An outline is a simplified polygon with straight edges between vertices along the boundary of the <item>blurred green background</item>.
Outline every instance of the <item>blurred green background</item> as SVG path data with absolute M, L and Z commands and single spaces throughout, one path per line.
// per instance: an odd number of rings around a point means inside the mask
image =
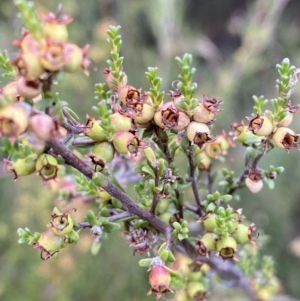
M 250 115 L 253 107 L 252 95 L 264 95 L 269 99 L 276 96 L 275 81 L 277 77 L 276 65 L 285 57 L 289 57 L 293 65 L 300 66 L 300 21 L 299 17 L 300 1 L 289 0 L 212 0 L 208 1 L 194 0 L 158 0 L 142 1 L 92 0 L 86 1 L 74 0 L 52 1 L 40 0 L 35 2 L 39 11 L 55 10 L 59 2 L 63 3 L 65 13 L 73 15 L 75 20 L 69 27 L 71 40 L 82 46 L 87 43 L 91 45 L 90 56 L 94 61 L 89 79 L 82 74 L 67 75 L 57 90 L 81 116 L 83 121 L 86 113 L 91 114 L 90 108 L 95 102 L 93 95 L 94 84 L 105 80 L 102 71 L 110 54 L 105 33 L 109 25 L 121 25 L 123 41 L 122 54 L 125 58 L 124 69 L 128 76 L 130 84 L 145 90 L 149 88 L 144 73 L 148 67 L 159 66 L 159 74 L 163 79 L 163 88 L 167 91 L 172 89 L 172 81 L 177 79 L 178 69 L 173 57 L 189 52 L 193 54 L 196 70 L 195 79 L 199 86 L 197 95 L 200 99 L 203 94 L 224 100 L 223 111 L 219 113 L 215 128 L 217 132 L 224 128 L 228 132 L 233 121 L 239 121 Z M 136 264 L 140 256 L 132 257 L 132 251 L 118 234 L 111 235 L 111 239 L 104 241 L 100 254 L 95 257 L 89 253 L 92 240 L 87 233 L 78 244 L 63 250 L 57 260 L 41 261 L 38 252 L 28 246 L 17 244 L 16 228 L 28 226 L 31 230 L 42 231 L 49 219 L 49 213 L 58 198 L 35 175 L 12 183 L 12 176 L 1 172 L 0 189 L 1 193 L 0 212 L 0 301 L 54 300 L 59 301 L 94 300 L 154 300 L 154 296 L 146 297 L 149 286 L 146 272 Z M 300 191 L 299 153 L 294 150 L 288 155 L 282 150 L 275 150 L 262 161 L 262 168 L 271 164 L 285 167 L 285 173 L 276 180 L 276 189 L 271 191 L 264 187 L 260 193 L 253 195 L 244 189 L 241 194 L 241 202 L 233 204 L 236 208 L 243 207 L 245 215 L 272 238 L 263 252 L 274 256 L 278 275 L 285 293 L 300 298 L 300 201 Z M 16 11 L 11 0 L 2 0 L 0 14 L 0 48 L 15 52 L 10 42 L 21 35 L 21 24 L 16 18 Z M 228 155 L 231 166 L 238 174 L 242 169 L 243 155 L 242 148 L 238 147 Z M 300 132 L 300 119 L 297 115 L 291 126 L 296 132 Z M 223 290 L 222 298 L 215 293 L 211 293 L 211 300 L 227 300 Z M 292 100 L 297 104 L 300 94 L 300 87 L 296 87 Z M 89 205 L 83 202 L 75 205 L 82 212 L 86 211 Z

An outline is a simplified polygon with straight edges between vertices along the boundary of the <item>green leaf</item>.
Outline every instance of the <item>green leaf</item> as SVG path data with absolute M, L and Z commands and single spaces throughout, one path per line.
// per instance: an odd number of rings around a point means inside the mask
M 101 243 L 93 243 L 92 247 L 91 248 L 91 252 L 93 256 L 94 254 L 94 256 L 98 254 L 101 248 Z
M 121 226 L 118 223 L 108 222 L 102 225 L 103 229 L 104 232 L 109 233 L 120 230 Z
M 72 116 L 75 120 L 79 122 L 80 118 L 79 117 L 72 109 L 68 107 L 64 107 L 63 109 Z
M 188 237 L 188 235 L 186 234 L 178 234 L 178 236 L 177 236 L 180 241 L 184 239 L 187 239 Z
M 88 210 L 87 213 L 86 218 L 88 222 L 92 225 L 99 225 L 99 223 L 93 211 L 92 210 Z
M 151 175 L 154 179 L 155 175 L 154 172 L 151 167 L 147 164 L 147 165 L 142 166 L 141 171 L 143 171 L 145 173 Z
M 71 231 L 71 232 L 66 235 L 69 239 L 70 240 L 74 242 L 77 242 L 79 240 L 79 236 L 77 232 L 74 230 Z
M 152 263 L 152 258 L 147 258 L 139 260 L 138 264 L 139 264 L 140 267 L 150 267 L 151 261 Z

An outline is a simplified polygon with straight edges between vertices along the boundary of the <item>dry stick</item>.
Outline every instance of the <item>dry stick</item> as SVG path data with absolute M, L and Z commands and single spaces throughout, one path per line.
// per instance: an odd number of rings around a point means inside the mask
M 169 226 L 156 216 L 145 210 L 141 208 L 125 193 L 107 179 L 102 187 L 102 188 L 108 192 L 111 195 L 119 200 L 129 212 L 140 217 L 141 218 L 148 221 L 151 224 L 158 230 L 167 236 L 168 240 L 170 236 L 171 230 Z M 55 153 L 59 154 L 65 161 L 65 163 L 72 166 L 79 171 L 88 178 L 92 179 L 94 173 L 93 169 L 80 159 L 69 149 L 62 143 L 53 137 L 48 143 Z

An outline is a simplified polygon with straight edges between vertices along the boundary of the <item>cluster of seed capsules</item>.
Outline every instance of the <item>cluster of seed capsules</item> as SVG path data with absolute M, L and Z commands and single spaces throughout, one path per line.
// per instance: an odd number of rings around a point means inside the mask
M 51 117 L 51 109 L 47 114 L 35 109 L 34 104 L 43 98 L 43 93 L 50 91 L 56 76 L 59 72 L 73 73 L 80 69 L 87 74 L 90 61 L 86 56 L 89 46 L 87 45 L 81 48 L 75 44 L 68 41 L 68 31 L 67 26 L 73 19 L 69 16 L 65 15 L 58 17 L 53 13 L 41 16 L 40 24 L 42 26 L 34 34 L 24 29 L 21 40 L 15 40 L 14 44 L 19 50 L 11 64 L 16 67 L 13 80 L 3 87 L 0 87 L 0 132 L 1 136 L 7 136 L 12 142 L 19 138 L 22 148 L 30 147 L 33 152 L 28 155 L 22 155 L 13 161 L 5 160 L 6 165 L 8 170 L 13 172 L 16 178 L 38 172 L 45 182 L 56 177 L 58 168 L 58 163 L 56 157 L 51 155 L 43 153 L 46 143 L 51 137 L 61 137 L 61 128 L 55 118 Z
M 214 98 L 209 100 L 205 95 L 192 112 L 182 110 L 175 104 L 185 98 L 178 89 L 168 94 L 173 98 L 169 102 L 161 103 L 156 110 L 150 94 L 127 84 L 127 78 L 125 74 L 121 84 L 117 87 L 113 82 L 114 78 L 109 70 L 105 69 L 107 76 L 106 82 L 109 88 L 114 91 L 116 98 L 120 102 L 113 107 L 114 113 L 109 117 L 114 128 L 114 133 L 110 138 L 102 125 L 102 121 L 88 116 L 85 133 L 90 138 L 97 142 L 92 151 L 93 161 L 104 164 L 110 162 L 114 157 L 114 151 L 121 154 L 137 154 L 140 148 L 144 149 L 150 144 L 140 139 L 139 135 L 144 129 L 151 130 L 153 134 L 159 136 L 159 131 L 164 131 L 171 130 L 175 132 L 186 132 L 187 137 L 191 144 L 198 145 L 194 155 L 201 154 L 202 159 L 199 165 L 199 169 L 208 169 L 212 159 L 225 152 L 229 146 L 229 141 L 224 134 L 217 137 L 210 137 L 210 130 L 209 126 L 213 121 L 216 114 L 219 110 L 219 106 L 221 102 Z
M 211 252 L 214 252 L 224 260 L 229 259 L 236 259 L 237 245 L 251 242 L 254 243 L 256 237 L 254 233 L 256 229 L 254 223 L 247 225 L 242 222 L 241 213 L 241 209 L 234 211 L 230 206 L 226 209 L 222 210 L 218 207 L 218 212 L 208 211 L 199 221 L 202 225 L 205 232 L 200 240 L 198 238 L 195 245 L 201 255 L 208 257 Z

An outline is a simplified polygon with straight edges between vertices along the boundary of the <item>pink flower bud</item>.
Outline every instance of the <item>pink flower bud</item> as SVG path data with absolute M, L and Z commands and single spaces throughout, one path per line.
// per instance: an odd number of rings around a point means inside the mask
M 153 291 L 156 295 L 156 299 L 158 299 L 165 295 L 164 294 L 168 292 L 172 292 L 171 287 L 170 289 L 171 277 L 170 272 L 167 270 L 165 266 L 161 265 L 152 265 L 150 269 L 149 280 L 150 286 L 151 284 L 151 289 L 149 290 L 148 295 L 152 293 Z
M 45 114 L 35 114 L 29 118 L 29 129 L 40 139 L 44 141 L 48 141 L 54 133 L 55 131 L 55 125 L 54 121 L 49 115 Z
M 34 80 L 28 80 L 24 77 L 23 76 L 19 78 L 17 82 L 17 90 L 20 96 L 22 96 L 28 99 L 32 99 L 37 97 L 38 96 L 39 96 L 42 91 L 41 84 L 38 80 L 32 81 Z

